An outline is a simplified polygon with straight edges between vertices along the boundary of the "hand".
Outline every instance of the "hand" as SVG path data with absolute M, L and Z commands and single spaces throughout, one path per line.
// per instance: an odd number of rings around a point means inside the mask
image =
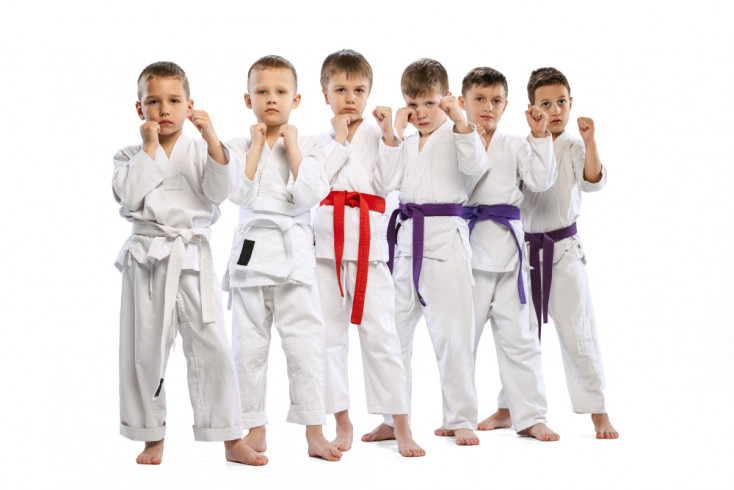
M 283 138 L 285 149 L 288 151 L 298 148 L 297 136 L 297 129 L 294 125 L 284 124 L 279 127 L 279 135 Z
M 267 128 L 266 124 L 262 123 L 258 123 L 250 127 L 251 146 L 263 146 L 265 143 L 265 136 Z
M 444 111 L 447 115 L 455 124 L 460 122 L 465 121 L 463 114 L 459 106 L 458 100 L 453 96 L 446 96 L 440 99 L 439 108 Z
M 377 106 L 372 113 L 374 117 L 378 123 L 382 131 L 384 136 L 392 134 L 392 113 L 391 108 L 382 106 Z
M 585 144 L 589 145 L 588 144 L 594 141 L 595 131 L 594 122 L 591 118 L 579 117 L 577 121 L 578 122 L 579 130 L 581 136 Z
M 215 132 L 211 121 L 207 112 L 200 110 L 194 110 L 189 118 L 188 118 L 200 132 L 203 139 L 209 143 L 218 142 L 218 138 Z
M 532 133 L 535 138 L 542 138 L 546 137 L 546 129 L 548 121 L 548 115 L 536 106 L 528 103 L 528 108 L 525 112 L 526 117 Z
M 404 130 L 407 128 L 408 123 L 413 123 L 416 117 L 414 109 L 404 107 L 399 109 L 396 114 L 394 126 L 399 138 L 403 139 Z
M 347 114 L 340 114 L 332 118 L 331 123 L 335 131 L 335 139 L 338 143 L 343 145 L 347 138 L 348 134 L 348 127 L 351 122 L 352 115 Z
M 140 133 L 143 140 L 143 150 L 153 158 L 155 158 L 155 153 L 159 143 L 159 139 L 158 135 L 161 129 L 159 123 L 155 121 L 145 121 L 140 127 Z

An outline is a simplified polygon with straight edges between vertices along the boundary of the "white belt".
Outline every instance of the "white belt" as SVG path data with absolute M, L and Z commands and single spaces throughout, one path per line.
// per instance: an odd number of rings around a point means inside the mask
M 158 396 L 162 387 L 165 369 L 166 347 L 173 328 L 173 317 L 176 298 L 178 294 L 180 277 L 182 269 L 186 245 L 194 240 L 198 240 L 201 244 L 200 265 L 200 289 L 203 323 L 212 323 L 216 320 L 213 282 L 214 284 L 213 260 L 209 242 L 210 228 L 179 229 L 150 222 L 135 220 L 133 224 L 133 234 L 154 237 L 165 237 L 174 239 L 169 256 L 169 261 L 166 273 L 163 327 L 161 337 L 161 351 L 160 382 L 153 398 Z

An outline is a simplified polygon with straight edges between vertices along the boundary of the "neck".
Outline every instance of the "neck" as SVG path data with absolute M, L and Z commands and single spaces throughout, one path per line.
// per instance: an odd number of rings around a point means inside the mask
M 552 133 L 552 137 L 553 141 L 555 141 L 557 137 L 564 133 L 565 131 L 565 129 L 559 132 L 555 133 Z
M 167 156 L 169 156 L 177 140 L 182 133 L 181 128 L 179 130 L 173 133 L 165 135 L 159 135 L 159 144 L 164 150 Z
M 266 140 L 270 148 L 272 148 L 280 137 L 280 126 L 267 126 L 266 133 Z
M 354 120 L 349 123 L 348 128 L 348 134 L 347 139 L 350 143 L 352 139 L 357 130 L 363 121 L 362 117 L 360 115 L 359 119 Z

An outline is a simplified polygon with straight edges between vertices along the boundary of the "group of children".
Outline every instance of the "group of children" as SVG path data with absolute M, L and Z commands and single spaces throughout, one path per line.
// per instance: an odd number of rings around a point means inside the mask
M 123 275 L 120 338 L 120 434 L 146 444 L 137 463 L 160 464 L 166 427 L 165 368 L 177 330 L 182 335 L 196 440 L 224 441 L 227 460 L 253 465 L 266 465 L 266 379 L 272 324 L 277 328 L 286 354 L 291 406 L 286 420 L 306 426 L 308 455 L 336 462 L 353 441 L 347 371 L 349 327 L 355 324 L 360 337 L 368 413 L 383 414 L 383 423 L 362 437 L 362 441 L 396 440 L 401 456 L 425 456 L 410 430 L 412 336 L 421 317 L 425 319 L 438 362 L 444 418 L 435 435 L 455 437 L 457 445 L 478 445 L 475 431 L 513 426 L 517 432 L 546 442 L 560 439 L 546 424 L 546 400 L 540 360 L 540 331 L 550 313 L 558 331 L 574 412 L 591 414 L 598 438 L 617 438 L 604 407 L 602 368 L 581 243 L 575 231 L 582 191 L 600 190 L 607 176 L 596 151 L 593 120 L 578 118 L 583 143 L 566 132 L 572 100 L 567 79 L 552 67 L 533 71 L 528 86 L 528 138 L 499 133 L 497 126 L 508 102 L 506 77 L 491 68 L 475 68 L 465 76 L 459 98 L 450 95 L 447 72 L 439 62 L 424 58 L 407 66 L 400 82 L 406 106 L 396 111 L 378 105 L 372 113 L 374 121 L 364 117 L 373 79 L 370 65 L 361 54 L 346 49 L 327 56 L 320 76 L 324 97 L 334 114 L 331 133 L 305 138 L 289 122 L 290 112 L 300 104 L 295 67 L 280 56 L 261 57 L 249 69 L 245 102 L 257 119 L 248 136 L 221 143 L 206 112 L 194 109 L 185 72 L 174 63 L 160 62 L 145 67 L 137 82 L 142 144 L 121 149 L 114 157 L 113 192 L 122 216 L 133 223 L 132 233 L 115 262 Z M 478 423 L 474 373 L 478 342 L 488 320 L 492 326 L 502 384 L 497 413 Z M 219 204 L 228 199 L 241 207 L 222 287 L 228 294 L 233 316 L 231 349 L 226 335 L 221 295 L 212 266 L 210 227 L 220 217 Z M 336 438 L 330 442 L 322 434 L 326 414 L 335 414 Z M 384 197 L 398 190 L 400 205 L 387 220 Z M 188 139 L 181 131 L 187 118 L 199 129 L 202 139 Z M 409 123 L 418 131 L 403 137 Z

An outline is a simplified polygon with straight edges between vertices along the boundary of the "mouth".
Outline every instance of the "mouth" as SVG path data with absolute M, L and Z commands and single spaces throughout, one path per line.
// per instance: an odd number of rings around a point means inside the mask
M 560 124 L 562 122 L 561 119 L 554 119 L 550 122 L 553 124 Z
M 160 122 L 159 120 L 159 125 L 169 125 L 174 124 L 171 121 L 167 120 L 161 120 Z
M 494 118 L 491 116 L 487 115 L 483 115 L 479 117 L 481 117 L 481 119 L 486 120 L 491 120 Z

